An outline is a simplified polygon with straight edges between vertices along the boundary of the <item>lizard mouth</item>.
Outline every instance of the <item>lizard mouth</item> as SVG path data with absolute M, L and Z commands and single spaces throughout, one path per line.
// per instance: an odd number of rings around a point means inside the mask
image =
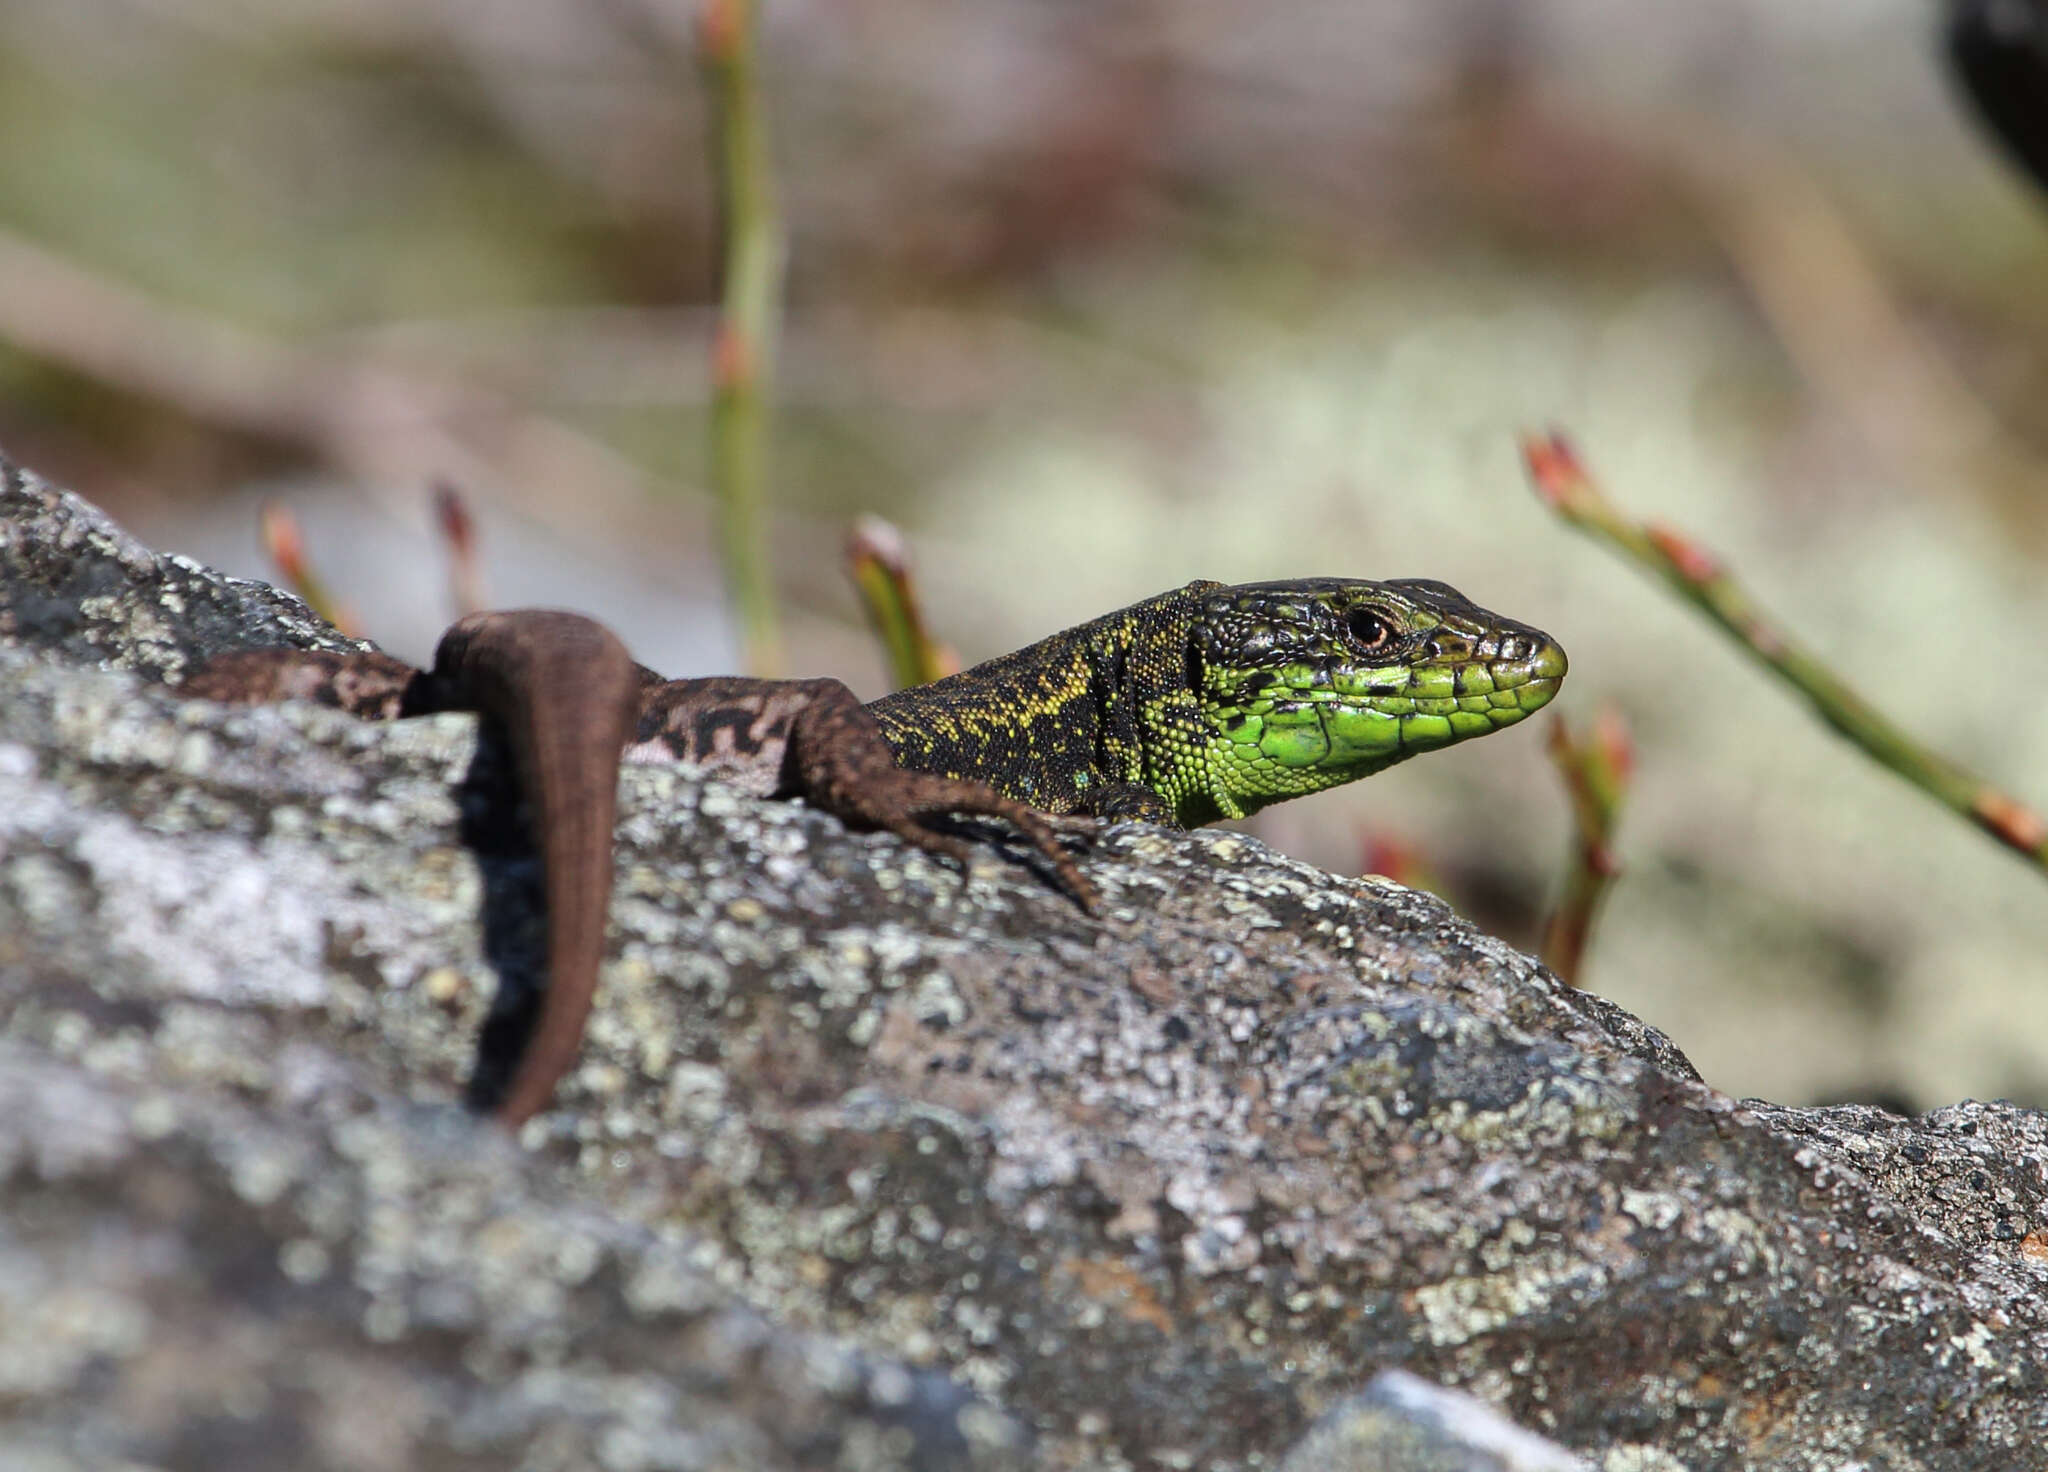
M 1465 652 L 1438 662 L 1386 666 L 1320 665 L 1259 672 L 1211 707 L 1208 713 L 1222 739 L 1243 751 L 1244 760 L 1300 772 L 1315 771 L 1331 782 L 1376 771 L 1408 757 L 1513 725 L 1547 705 L 1559 691 L 1569 663 L 1556 642 L 1532 630 L 1500 641 L 1514 651 L 1514 658 Z
M 1562 647 L 1545 636 L 1537 635 L 1534 649 L 1522 658 L 1496 658 L 1485 665 L 1494 695 L 1512 691 L 1521 714 L 1533 713 L 1554 698 L 1568 671 L 1569 661 Z M 1461 695 L 1465 681 L 1461 677 Z

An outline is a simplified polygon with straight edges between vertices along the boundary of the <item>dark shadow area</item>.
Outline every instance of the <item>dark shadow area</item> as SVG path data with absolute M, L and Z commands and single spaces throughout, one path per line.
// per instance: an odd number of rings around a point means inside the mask
M 1905 1086 L 1895 1082 L 1873 1081 L 1868 1084 L 1826 1091 L 1811 1100 L 1811 1107 L 1824 1108 L 1852 1105 L 1871 1107 L 1902 1118 L 1914 1118 L 1925 1112 L 1926 1106 L 1917 1100 Z
M 475 756 L 458 790 L 461 841 L 476 855 L 482 883 L 482 948 L 499 981 L 491 1007 L 479 1034 L 474 1069 L 465 1090 L 465 1103 L 478 1112 L 489 1112 L 500 1102 L 538 1018 L 545 991 L 547 932 L 542 863 L 531 833 L 529 806 L 518 788 L 508 743 L 491 722 L 483 721 Z
M 1952 0 L 1948 7 L 1947 46 L 1951 69 L 1980 120 L 2005 148 L 2009 157 L 2043 190 L 2048 190 L 2048 0 Z

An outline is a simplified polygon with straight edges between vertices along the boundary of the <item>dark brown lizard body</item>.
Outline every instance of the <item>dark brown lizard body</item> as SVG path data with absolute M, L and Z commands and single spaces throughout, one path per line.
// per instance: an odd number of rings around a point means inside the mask
M 1270 802 L 1350 781 L 1418 753 L 1513 723 L 1547 702 L 1565 673 L 1564 653 L 1542 633 L 1478 608 L 1439 582 L 1326 579 L 1234 586 L 1198 581 L 928 686 L 899 692 L 867 708 L 839 681 L 666 680 L 633 662 L 617 639 L 588 618 L 545 610 L 471 615 L 444 635 L 430 672 L 384 656 L 253 650 L 216 659 L 183 687 L 193 696 L 248 702 L 308 697 L 374 719 L 469 709 L 508 733 L 518 778 L 535 810 L 548 916 L 547 995 L 496 1116 L 514 1126 L 544 1107 L 577 1054 L 604 950 L 619 762 L 688 762 L 760 796 L 798 796 L 856 826 L 887 829 L 928 850 L 966 862 L 970 845 L 929 822 L 946 813 L 996 815 L 1021 829 L 1084 908 L 1094 892 L 1059 842 L 1047 813 L 1143 819 L 1186 827 L 1244 815 Z

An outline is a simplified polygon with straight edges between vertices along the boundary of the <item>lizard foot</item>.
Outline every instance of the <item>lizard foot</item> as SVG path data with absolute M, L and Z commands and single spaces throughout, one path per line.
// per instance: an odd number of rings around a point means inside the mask
M 950 813 L 999 817 L 1019 830 L 1048 862 L 1063 889 L 1087 912 L 1095 911 L 1099 895 L 1060 842 L 1059 826 L 1051 816 L 998 793 L 979 782 L 892 768 L 887 774 L 873 774 L 858 788 L 833 794 L 832 810 L 843 819 L 890 832 L 927 851 L 952 859 L 967 868 L 975 847 L 961 838 L 932 829 L 927 820 Z

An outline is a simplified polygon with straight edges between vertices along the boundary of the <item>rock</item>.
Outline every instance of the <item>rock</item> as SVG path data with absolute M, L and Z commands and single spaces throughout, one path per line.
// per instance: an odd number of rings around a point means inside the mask
M 1280 1472 L 1588 1472 L 1588 1464 L 1553 1443 L 1518 1428 L 1469 1395 L 1437 1387 L 1403 1371 L 1384 1371 L 1360 1394 L 1343 1401 L 1326 1413 L 1282 1463 Z
M 1969 1103 L 1909 1120 L 1868 1109 L 1793 1110 L 1731 1100 L 1701 1082 L 1669 1041 L 1404 888 L 1323 874 L 1235 833 L 1110 829 L 1090 859 L 1104 913 L 1082 916 L 1013 851 L 958 871 L 792 803 L 759 802 L 674 771 L 629 768 L 622 781 L 612 952 L 583 1065 L 517 1149 L 461 1110 L 465 1078 L 503 1064 L 504 1033 L 536 974 L 537 876 L 494 742 L 461 716 L 370 727 L 321 708 L 234 709 L 181 701 L 162 683 L 226 644 L 332 641 L 293 600 L 147 553 L 78 501 L 11 471 L 0 494 L 0 1067 L 0 1370 L 14 1443 L 67 1467 L 118 1456 L 170 1466 L 797 1466 L 1269 1467 L 1382 1368 L 1458 1387 L 1605 1470 L 2021 1467 L 2048 1431 L 2048 1121 L 2010 1106 Z
M 278 646 L 340 650 L 370 647 L 340 635 L 296 598 L 263 584 L 224 576 L 183 557 L 150 552 L 85 501 L 59 490 L 0 458 L 0 639 L 69 663 L 96 663 L 175 681 L 191 666 L 227 649 Z

